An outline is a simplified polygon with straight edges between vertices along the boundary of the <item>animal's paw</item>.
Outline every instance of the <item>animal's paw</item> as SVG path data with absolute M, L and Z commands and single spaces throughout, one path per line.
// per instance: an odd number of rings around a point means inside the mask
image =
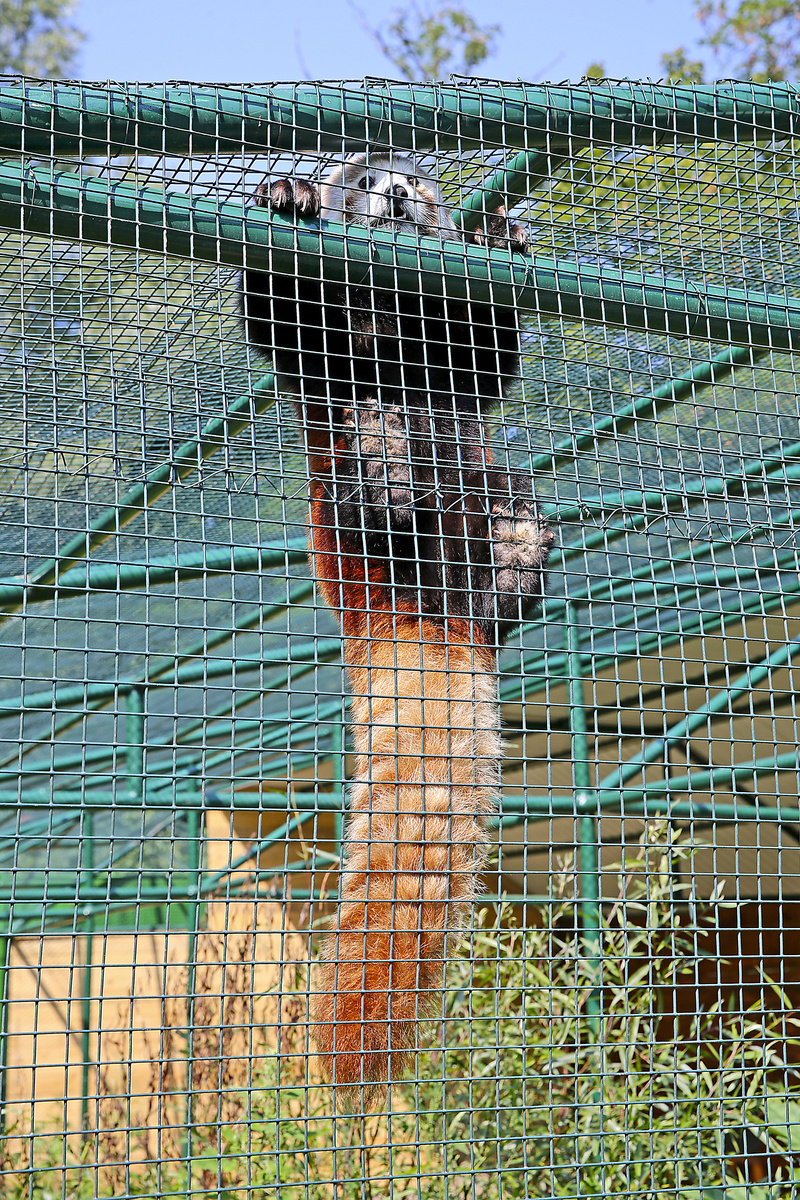
M 512 253 L 527 253 L 529 242 L 528 234 L 525 228 L 518 223 L 509 220 L 505 208 L 501 206 L 496 212 L 487 219 L 485 228 L 481 226 L 477 227 L 473 234 L 473 240 L 479 245 L 486 245 L 490 248 L 503 249 L 510 249 Z
M 271 184 L 263 183 L 257 188 L 255 195 L 256 206 L 271 207 L 284 216 L 298 216 L 304 219 L 314 219 L 319 215 L 320 207 L 319 193 L 315 185 L 304 180 L 292 180 L 285 178 Z
M 514 505 L 516 516 L 502 514 L 493 518 L 491 531 L 494 572 L 494 599 L 499 632 L 502 638 L 511 628 L 530 617 L 544 595 L 548 559 L 555 540 L 546 518 L 536 513 L 530 502 L 517 500 Z
M 492 536 L 495 566 L 500 571 L 505 569 L 528 570 L 539 570 L 545 567 L 554 542 L 554 535 L 545 516 L 531 512 L 528 518 L 521 515 L 516 517 L 502 516 L 492 521 Z M 519 505 L 520 509 L 529 505 Z
M 344 425 L 359 474 L 366 502 L 373 507 L 391 509 L 391 525 L 403 524 L 406 516 L 411 520 L 410 510 L 413 502 L 412 481 L 407 425 L 403 415 L 397 406 L 382 408 L 374 401 L 368 400 L 355 409 L 347 410 L 344 417 Z

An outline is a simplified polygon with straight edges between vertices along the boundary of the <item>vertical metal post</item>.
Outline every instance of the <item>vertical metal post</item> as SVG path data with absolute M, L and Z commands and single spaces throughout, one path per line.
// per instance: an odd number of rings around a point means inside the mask
M 187 815 L 188 837 L 187 853 L 189 868 L 188 894 L 195 896 L 189 907 L 187 961 L 187 994 L 188 998 L 187 1019 L 186 1104 L 185 1118 L 186 1122 L 185 1151 L 187 1174 L 187 1196 L 192 1194 L 191 1166 L 192 1152 L 193 1099 L 194 1030 L 197 940 L 201 911 L 201 881 L 200 877 L 202 858 L 201 846 L 202 824 L 202 814 L 200 808 L 201 795 L 197 788 L 197 781 L 192 776 L 188 782 L 188 811 Z
M 126 766 L 130 793 L 142 799 L 144 792 L 145 742 L 144 688 L 131 686 L 126 695 Z
M 602 1171 L 605 1158 L 603 1107 L 602 1010 L 601 993 L 598 985 L 601 973 L 599 843 L 597 817 L 597 799 L 590 772 L 583 674 L 583 661 L 574 605 L 568 601 L 566 608 L 565 648 L 568 656 L 569 694 L 569 713 L 572 748 L 573 780 L 577 826 L 578 857 L 577 872 L 580 901 L 580 919 L 582 951 L 587 975 L 592 982 L 586 998 L 586 1026 L 591 1057 L 590 1068 L 593 1087 L 590 1102 L 582 1113 L 575 1115 L 585 1133 L 590 1129 L 598 1140 L 598 1158 L 591 1164 Z M 578 1179 L 578 1196 L 584 1195 L 579 1172 Z M 579 1133 L 575 1143 L 576 1160 L 580 1162 L 578 1141 Z
M 89 1127 L 89 1080 L 90 1066 L 93 1059 L 90 1039 L 94 916 L 89 892 L 89 902 L 81 913 L 85 930 L 85 959 L 82 972 L 81 997 L 81 1030 L 82 1063 L 81 1107 L 81 1127 L 85 1132 Z M 89 806 L 84 813 L 82 848 L 82 867 L 79 885 L 79 901 L 84 888 L 91 888 L 94 863 L 94 810 Z
M 12 939 L 10 926 L 11 918 L 11 908 L 2 907 L 0 911 L 0 1139 L 5 1135 L 6 1125 L 8 1042 L 9 1036 L 10 978 L 10 956 Z
M 582 660 L 574 605 L 568 602 L 566 606 L 566 646 L 569 668 L 569 706 L 572 747 L 573 779 L 577 817 L 578 875 L 580 899 L 580 918 L 586 965 L 591 978 L 599 980 L 601 967 L 600 950 L 600 874 L 596 792 L 592 785 L 590 775 Z M 595 985 L 587 997 L 587 1008 L 592 1034 L 600 1036 L 601 996 L 599 986 Z

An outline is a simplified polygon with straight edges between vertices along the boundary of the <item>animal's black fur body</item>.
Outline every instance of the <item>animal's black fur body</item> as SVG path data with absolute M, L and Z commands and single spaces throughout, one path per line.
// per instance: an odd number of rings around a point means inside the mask
M 340 620 L 351 691 L 356 764 L 349 790 L 347 831 L 336 914 L 322 942 L 312 978 L 312 1025 L 323 1069 L 345 1106 L 369 1105 L 387 1083 L 403 1075 L 419 1043 L 420 1022 L 432 1012 L 455 937 L 468 921 L 488 847 L 487 818 L 498 808 L 501 747 L 496 675 L 496 644 L 541 601 L 552 534 L 537 514 L 528 479 L 493 467 L 483 422 L 516 371 L 520 337 L 514 311 L 362 286 L 354 287 L 249 271 L 243 275 L 243 305 L 249 339 L 272 356 L 282 387 L 296 397 L 311 470 L 311 551 L 315 579 Z M 306 182 L 281 180 L 259 196 L 284 213 L 406 228 L 454 239 L 459 237 L 436 184 L 405 161 L 371 156 L 352 159 L 329 175 L 320 192 Z M 524 233 L 500 215 L 489 226 L 490 243 L 524 250 Z
M 246 270 L 242 278 L 243 309 L 249 340 L 272 356 L 282 388 L 296 397 L 312 468 L 312 527 L 327 527 L 339 553 L 345 547 L 375 564 L 392 562 L 386 576 L 396 604 L 436 617 L 460 616 L 479 622 L 488 642 L 495 645 L 537 605 L 542 593 L 544 560 L 552 537 L 534 511 L 529 478 L 494 468 L 482 420 L 499 402 L 518 369 L 519 329 L 514 309 L 452 301 L 439 297 Z M 374 226 L 414 229 L 450 240 L 461 240 L 434 181 L 414 169 L 408 160 L 359 155 L 332 173 L 319 192 L 310 182 L 285 180 L 259 190 L 258 202 L 301 217 L 328 216 Z M 526 555 L 522 567 L 514 541 L 495 537 L 494 523 L 511 519 L 539 529 L 539 562 Z M 475 239 L 523 252 L 527 243 L 523 230 L 499 213 Z M 338 570 L 326 597 L 341 612 L 347 581 Z M 356 185 L 361 172 L 368 180 L 388 180 L 386 199 Z

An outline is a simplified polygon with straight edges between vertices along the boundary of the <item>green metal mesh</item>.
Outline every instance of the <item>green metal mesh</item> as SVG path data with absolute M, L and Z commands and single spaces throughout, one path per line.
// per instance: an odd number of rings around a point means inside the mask
M 792 1197 L 800 1135 L 798 1052 L 800 853 L 797 650 L 800 645 L 800 427 L 794 355 L 800 331 L 797 91 L 791 86 L 593 86 L 310 84 L 258 88 L 11 83 L 0 87 L 1 502 L 0 581 L 0 1053 L 4 1067 L 2 1176 L 8 1196 L 437 1197 L 639 1196 Z M 410 1073 L 372 1112 L 337 1113 L 315 1063 L 309 1031 L 310 973 L 323 920 L 334 911 L 351 750 L 339 627 L 312 584 L 305 552 L 308 473 L 295 411 L 245 338 L 237 312 L 241 265 L 352 280 L 370 269 L 379 286 L 468 295 L 522 310 L 523 374 L 490 422 L 496 458 L 529 476 L 558 536 L 543 614 L 512 635 L 498 665 L 506 757 L 489 869 Z M 249 204 L 264 178 L 319 178 L 346 153 L 366 146 L 407 151 L 434 175 L 467 229 L 504 199 L 530 231 L 532 258 L 418 244 L 381 232 L 300 229 Z

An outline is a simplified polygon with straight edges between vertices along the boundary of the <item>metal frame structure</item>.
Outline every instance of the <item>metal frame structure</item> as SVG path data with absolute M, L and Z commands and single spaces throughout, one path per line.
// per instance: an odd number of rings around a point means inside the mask
M 380 285 L 514 304 L 540 318 L 619 328 L 691 342 L 688 369 L 666 370 L 641 392 L 614 398 L 610 412 L 575 414 L 529 462 L 535 476 L 557 481 L 543 507 L 565 532 L 560 555 L 567 587 L 545 601 L 546 642 L 524 647 L 500 686 L 501 704 L 525 732 L 527 707 L 545 700 L 565 710 L 573 787 L 514 786 L 503 790 L 500 825 L 545 843 L 554 818 L 574 820 L 585 958 L 596 963 L 603 901 L 601 819 L 667 818 L 672 823 L 775 826 L 797 841 L 798 746 L 734 756 L 724 763 L 694 761 L 686 749 L 720 717 L 790 712 L 800 636 L 788 627 L 800 617 L 800 440 L 789 440 L 716 475 L 687 477 L 682 487 L 575 486 L 583 463 L 725 383 L 779 370 L 800 346 L 800 284 L 736 287 L 664 271 L 642 271 L 538 253 L 520 265 L 476 247 L 427 244 L 377 231 L 298 225 L 235 201 L 142 185 L 126 170 L 97 172 L 95 160 L 129 156 L 322 155 L 368 144 L 441 154 L 481 147 L 496 161 L 462 201 L 455 218 L 467 230 L 501 200 L 519 201 L 552 181 L 578 151 L 593 144 L 655 152 L 667 145 L 793 145 L 800 131 L 797 91 L 792 85 L 446 85 L 295 85 L 269 89 L 171 86 L 127 88 L 55 83 L 0 86 L 0 226 L 22 234 L 162 254 L 225 267 L 250 267 L 352 281 L 368 274 Z M 283 599 L 251 606 L 233 627 L 218 628 L 131 677 L 43 685 L 26 681 L 18 698 L 5 692 L 4 714 L 51 713 L 52 749 L 39 738 L 11 750 L 0 765 L 0 1055 L 8 1045 L 12 939 L 31 931 L 69 930 L 86 938 L 86 964 L 70 986 L 72 1002 L 82 1007 L 84 1121 L 88 1120 L 93 944 L 113 927 L 140 927 L 145 906 L 155 924 L 198 932 L 202 906 L 219 894 L 281 897 L 294 873 L 309 875 L 303 855 L 272 870 L 251 866 L 330 812 L 339 842 L 345 805 L 346 730 L 341 696 L 315 697 L 267 732 L 257 720 L 237 717 L 236 689 L 278 696 L 341 654 L 336 635 L 296 637 L 273 662 L 237 658 L 237 637 L 284 622 L 289 607 L 311 602 L 303 538 L 213 547 L 141 561 L 97 555 L 173 490 L 194 479 L 276 404 L 276 381 L 266 374 L 220 410 L 133 485 L 118 485 L 113 504 L 87 514 L 86 526 L 58 531 L 53 557 L 33 561 L 26 576 L 0 580 L 0 620 L 12 639 L 19 619 L 83 597 L 158 589 L 233 573 L 286 576 Z M 621 682 L 620 665 L 667 657 L 708 639 L 771 617 L 783 618 L 787 638 L 744 660 L 731 653 L 714 678 L 684 672 L 685 695 L 703 678 L 699 703 L 667 713 L 661 726 L 607 770 L 593 767 L 597 711 L 612 707 L 597 691 L 615 691 L 618 715 L 642 693 L 641 681 Z M 168 871 L 115 867 L 95 846 L 97 816 L 125 807 L 185 820 L 186 861 Z M 158 687 L 211 686 L 216 677 L 231 694 L 172 741 L 172 769 L 148 773 L 147 761 L 160 747 L 145 734 L 150 701 Z M 212 810 L 285 814 L 222 869 L 203 867 L 203 816 Z M 586 572 L 592 553 L 613 553 L 673 518 L 703 531 L 658 561 L 645 558 L 627 577 Z M 82 849 L 76 879 L 17 868 L 21 837 L 29 856 L 65 835 L 78 835 Z M 274 747 L 274 785 L 262 761 L 259 790 L 216 789 L 205 780 L 216 764 Z M 112 710 L 124 740 L 88 748 L 69 737 L 87 716 Z M 736 546 L 755 543 L 748 507 L 766 499 L 769 543 L 746 562 Z M 293 791 L 279 755 L 295 748 L 298 768 L 311 761 L 317 786 Z M 292 903 L 320 898 L 320 882 L 289 888 Z M 527 905 L 551 902 L 525 885 L 514 899 Z M 597 612 L 609 614 L 610 641 L 594 636 Z M 316 859 L 317 871 L 338 861 L 335 845 Z M 208 749 L 209 731 L 230 743 Z

